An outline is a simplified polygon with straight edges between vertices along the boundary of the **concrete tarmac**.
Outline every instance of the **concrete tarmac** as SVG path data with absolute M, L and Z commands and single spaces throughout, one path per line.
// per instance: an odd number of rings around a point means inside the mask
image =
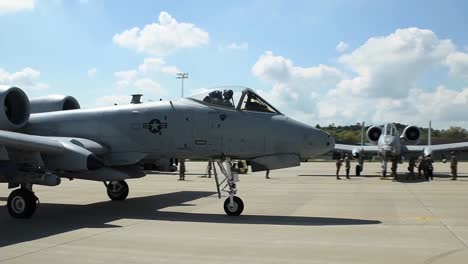
M 125 202 L 109 202 L 103 183 L 75 180 L 65 181 L 58 187 L 34 186 L 42 204 L 31 220 L 11 219 L 5 206 L 9 191 L 6 184 L 0 184 L 0 263 L 217 263 L 443 263 L 468 263 L 468 173 L 468 163 L 460 163 L 461 176 L 458 181 L 449 181 L 449 164 L 435 163 L 436 177 L 434 182 L 394 182 L 378 178 L 380 163 L 365 163 L 364 176 L 340 181 L 334 180 L 335 164 L 330 162 L 311 162 L 295 168 L 271 171 L 271 180 L 265 180 L 265 173 L 251 173 L 241 176 L 238 195 L 244 200 L 245 210 L 241 217 L 225 216 L 222 206 L 224 199 L 217 199 L 214 180 L 198 177 L 206 168 L 206 163 L 188 162 L 186 181 L 178 181 L 178 174 L 149 175 L 142 179 L 129 180 L 130 196 Z M 405 164 L 399 166 L 400 172 L 407 168 Z

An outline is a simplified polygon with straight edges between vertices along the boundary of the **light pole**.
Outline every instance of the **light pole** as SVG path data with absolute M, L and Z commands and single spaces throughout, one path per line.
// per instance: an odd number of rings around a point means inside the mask
M 180 79 L 181 79 L 181 96 L 184 97 L 184 79 L 188 79 L 188 73 L 176 73 L 177 77 L 175 78 Z

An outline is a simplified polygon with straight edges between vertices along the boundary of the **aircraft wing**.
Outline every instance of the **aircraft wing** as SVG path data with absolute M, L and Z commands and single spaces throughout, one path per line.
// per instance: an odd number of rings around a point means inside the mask
M 351 153 L 354 152 L 377 152 L 379 151 L 378 146 L 365 146 L 355 145 L 339 144 L 335 144 L 335 149 L 336 151 L 347 152 Z
M 104 146 L 96 142 L 87 139 L 63 137 L 51 137 L 31 135 L 8 131 L 4 131 L 0 130 L 0 146 L 3 146 L 12 149 L 24 151 L 34 151 L 52 154 L 59 154 L 65 152 L 67 148 L 66 144 L 73 144 L 77 146 L 99 155 L 104 153 L 108 150 Z
M 100 144 L 91 140 L 79 138 L 59 137 L 52 137 L 31 135 L 8 131 L 0 131 L 0 160 L 10 160 L 18 164 L 27 164 L 35 166 L 44 167 L 54 170 L 79 171 L 97 169 L 104 166 L 104 162 L 96 156 L 107 152 L 107 148 Z
M 468 150 L 468 142 L 461 142 L 459 143 L 442 144 L 427 146 L 429 145 L 423 145 L 407 146 L 403 146 L 405 152 L 422 152 L 426 150 L 437 151 L 449 151 L 464 150 Z

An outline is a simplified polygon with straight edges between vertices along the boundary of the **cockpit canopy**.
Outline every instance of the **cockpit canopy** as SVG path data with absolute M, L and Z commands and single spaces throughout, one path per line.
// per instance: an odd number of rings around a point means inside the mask
M 267 113 L 278 114 L 282 114 L 265 100 L 251 89 L 243 87 L 217 87 L 219 88 L 207 89 L 203 89 L 198 93 L 189 97 L 188 98 L 205 104 L 235 109 L 243 111 L 262 112 Z
M 398 131 L 395 125 L 396 124 L 390 123 L 386 124 L 385 123 L 383 130 L 383 135 L 388 136 L 398 136 Z

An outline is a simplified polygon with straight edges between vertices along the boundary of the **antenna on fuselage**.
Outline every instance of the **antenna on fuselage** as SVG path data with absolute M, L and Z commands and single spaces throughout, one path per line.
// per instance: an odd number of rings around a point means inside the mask
M 431 124 L 431 120 L 429 121 L 428 134 L 428 146 L 431 146 L 432 139 L 431 138 L 432 131 Z

